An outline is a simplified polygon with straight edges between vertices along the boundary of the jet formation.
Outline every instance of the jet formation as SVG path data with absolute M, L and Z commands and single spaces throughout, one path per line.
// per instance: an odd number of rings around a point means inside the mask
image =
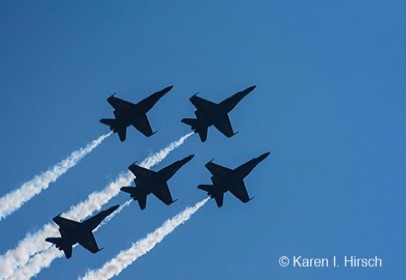
M 184 118 L 180 121 L 190 126 L 193 131 L 199 135 L 201 142 L 207 141 L 208 127 L 213 126 L 229 138 L 239 132 L 234 132 L 228 115 L 242 99 L 255 89 L 255 85 L 234 94 L 218 104 L 200 97 L 195 94 L 189 99 L 196 109 L 194 113 L 197 118 Z M 158 171 L 148 169 L 133 163 L 128 168 L 134 175 L 135 186 L 123 186 L 120 190 L 129 194 L 132 199 L 137 201 L 141 210 L 146 209 L 147 196 L 152 194 L 165 204 L 170 205 L 175 202 L 169 189 L 168 182 L 178 170 L 195 156 L 192 154 L 165 167 Z M 171 90 L 174 86 L 168 86 L 144 99 L 136 104 L 115 97 L 115 93 L 106 99 L 113 108 L 114 119 L 101 118 L 100 122 L 109 126 L 111 131 L 117 133 L 121 142 L 126 141 L 127 127 L 132 125 L 148 138 L 156 133 L 152 129 L 146 114 L 163 96 Z M 206 192 L 209 197 L 214 198 L 218 207 L 223 207 L 224 193 L 229 192 L 244 203 L 251 201 L 244 183 L 244 178 L 271 153 L 267 152 L 233 169 L 216 164 L 212 160 L 204 165 L 211 174 L 212 184 L 202 184 L 197 187 Z M 117 209 L 118 204 L 82 222 L 74 221 L 64 218 L 59 215 L 53 218 L 54 222 L 59 225 L 59 230 L 61 237 L 49 237 L 45 240 L 54 244 L 60 250 L 64 251 L 66 258 L 72 258 L 72 246 L 78 243 L 92 253 L 96 253 L 100 251 L 92 232 L 103 220 Z

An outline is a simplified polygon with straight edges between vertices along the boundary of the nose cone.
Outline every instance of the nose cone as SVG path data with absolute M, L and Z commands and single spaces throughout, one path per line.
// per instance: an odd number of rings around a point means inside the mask
M 256 87 L 256 85 L 252 85 L 254 86 L 249 87 L 243 91 L 245 92 L 243 93 L 247 94 L 254 90 Z
M 270 155 L 271 152 L 267 152 L 258 157 L 258 158 L 261 162 L 263 160 Z
M 107 215 L 109 215 L 119 208 L 119 205 L 116 205 L 109 208 L 110 209 L 105 210 Z
M 162 94 L 165 94 L 170 91 L 173 87 L 174 86 L 169 86 L 167 87 L 162 90 L 161 91 Z
M 190 161 L 194 156 L 194 154 L 190 155 L 183 159 L 184 163 L 186 163 Z

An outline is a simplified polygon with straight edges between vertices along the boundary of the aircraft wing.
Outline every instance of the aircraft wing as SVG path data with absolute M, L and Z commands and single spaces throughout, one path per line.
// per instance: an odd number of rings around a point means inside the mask
M 234 183 L 234 185 L 230 187 L 229 191 L 236 197 L 241 201 L 245 203 L 249 201 L 250 199 L 247 192 L 244 182 L 241 179 L 241 181 Z
M 232 170 L 228 168 L 221 166 L 212 162 L 208 162 L 205 166 L 214 176 L 218 177 L 222 177 L 232 172 Z
M 152 131 L 148 118 L 146 114 L 138 114 L 136 118 L 132 120 L 132 125 L 139 131 L 143 134 L 148 137 L 154 134 Z
M 227 137 L 229 138 L 233 136 L 234 134 L 231 124 L 230 120 L 227 114 L 221 116 L 220 117 L 213 121 L 213 125 L 223 134 Z
M 135 164 L 133 164 L 128 167 L 128 168 L 136 177 L 140 179 L 147 178 L 154 174 L 155 174 L 155 172 L 151 170 L 147 169 Z
M 203 112 L 207 112 L 211 110 L 216 107 L 217 107 L 217 104 L 215 103 L 194 95 L 190 99 L 191 103 L 195 106 L 197 110 L 199 110 Z
M 136 105 L 132 103 L 113 96 L 112 96 L 107 99 L 109 103 L 114 109 L 118 111 L 127 112 L 135 110 Z
M 57 216 L 53 218 L 53 220 L 58 226 L 66 231 L 67 231 L 69 232 L 73 230 L 78 226 L 82 224 L 79 222 L 67 219 L 60 216 Z
M 154 191 L 153 192 L 153 193 L 156 197 L 167 205 L 169 205 L 174 202 L 173 200 L 168 186 L 167 183 L 164 183 L 164 184 Z
M 93 232 L 88 232 L 79 240 L 79 244 L 88 250 L 93 253 L 96 253 L 101 250 L 99 249 L 93 234 L 91 233 Z

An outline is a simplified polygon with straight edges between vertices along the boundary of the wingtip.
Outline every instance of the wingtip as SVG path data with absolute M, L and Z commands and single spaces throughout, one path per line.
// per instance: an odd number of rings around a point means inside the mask
M 131 170 L 130 168 L 134 165 L 138 165 L 136 163 L 138 162 L 136 161 L 134 162 L 128 166 L 128 169 Z
M 61 216 L 62 212 L 60 213 L 53 218 L 53 220 L 56 218 Z
M 205 164 L 205 166 L 206 166 L 214 161 L 214 158 L 212 159 Z
M 159 131 L 155 131 L 153 132 L 149 135 L 146 135 L 148 138 L 152 136 L 158 132 Z
M 256 197 L 252 197 L 250 198 L 246 201 L 243 203 L 245 204 L 249 202 L 250 201 Z

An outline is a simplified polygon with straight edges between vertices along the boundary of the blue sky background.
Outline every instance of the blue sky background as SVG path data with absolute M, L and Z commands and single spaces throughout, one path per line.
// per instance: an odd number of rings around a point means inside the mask
M 194 108 L 187 99 L 199 90 L 201 97 L 217 102 L 251 85 L 257 85 L 256 89 L 239 104 L 230 115 L 234 129 L 241 132 L 229 140 L 211 127 L 207 142 L 202 144 L 196 134 L 153 169 L 157 170 L 192 153 L 197 155 L 169 181 L 172 196 L 180 200 L 168 207 L 153 197 L 148 198 L 147 210 L 141 212 L 135 202 L 95 234 L 98 244 L 106 249 L 94 255 L 79 246 L 74 249 L 72 260 L 59 259 L 39 274 L 38 279 L 72 279 L 102 264 L 174 215 L 204 198 L 206 194 L 195 187 L 200 183 L 210 183 L 210 175 L 203 165 L 214 157 L 215 162 L 232 168 L 269 150 L 273 152 L 245 180 L 250 195 L 256 199 L 245 205 L 227 193 L 221 210 L 211 201 L 149 253 L 124 270 L 119 279 L 317 279 L 397 279 L 404 271 L 406 225 L 404 221 L 406 188 L 405 157 L 405 92 L 406 7 L 403 1 L 311 1 L 170 1 L 164 2 L 132 1 L 4 1 L 0 5 L 0 126 L 2 130 L 0 141 L 0 195 L 6 194 L 94 139 L 108 132 L 108 127 L 98 123 L 99 118 L 112 116 L 112 109 L 105 99 L 114 92 L 121 98 L 135 102 L 169 85 L 175 86 L 148 114 L 153 129 L 159 132 L 148 139 L 131 127 L 123 144 L 113 135 L 45 191 L 0 223 L 0 253 L 12 248 L 29 232 L 35 232 L 56 215 L 83 200 L 92 192 L 103 188 L 132 162 L 140 161 L 191 130 L 179 120 L 193 116 Z M 377 256 L 383 259 L 383 268 L 280 268 L 277 260 L 283 255 L 311 257 Z M 106 207 L 125 202 L 129 197 L 124 192 L 110 201 Z

